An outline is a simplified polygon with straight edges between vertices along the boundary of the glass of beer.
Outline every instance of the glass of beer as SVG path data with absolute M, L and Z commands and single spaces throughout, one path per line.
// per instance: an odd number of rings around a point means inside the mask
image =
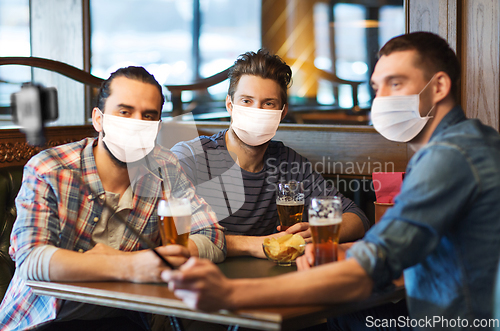
M 331 262 L 337 261 L 338 246 L 340 229 L 342 221 L 342 203 L 340 197 L 318 197 L 312 199 L 308 210 L 309 222 L 313 243 L 315 261 L 315 265 L 319 265 Z
M 276 204 L 281 228 L 282 232 L 295 224 L 302 221 L 302 217 L 304 209 L 304 195 L 302 183 L 297 181 L 291 181 L 287 182 L 282 182 L 278 183 L 277 196 Z
M 160 235 L 162 240 L 162 245 L 178 244 L 187 247 L 188 245 L 188 240 L 191 227 L 191 205 L 189 199 L 173 199 L 173 198 L 166 201 L 161 199 L 158 206 L 158 211 Z

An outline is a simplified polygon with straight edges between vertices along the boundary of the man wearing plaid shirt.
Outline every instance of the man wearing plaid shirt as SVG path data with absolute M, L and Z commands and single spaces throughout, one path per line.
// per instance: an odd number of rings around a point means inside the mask
M 155 144 L 164 99 L 159 84 L 147 71 L 139 67 L 121 68 L 104 82 L 99 92 L 97 107 L 93 109 L 92 120 L 99 137 L 91 138 L 46 150 L 32 158 L 25 167 L 22 186 L 16 201 L 18 215 L 12 232 L 10 254 L 16 264 L 16 271 L 0 307 L 0 330 L 61 330 L 81 328 L 115 330 L 143 330 L 148 328 L 143 316 L 139 313 L 61 300 L 52 297 L 35 295 L 25 280 L 76 281 L 118 280 L 137 282 L 160 282 L 160 273 L 168 267 L 116 218 L 121 217 L 148 239 L 159 245 L 157 206 L 161 196 L 191 199 L 192 223 L 188 248 L 176 245 L 158 247 L 157 251 L 175 265 L 180 265 L 190 256 L 199 256 L 218 262 L 225 258 L 226 249 L 224 235 L 211 208 L 196 195 L 193 187 L 182 171 L 175 156 L 169 151 Z M 104 204 L 112 206 L 113 210 L 104 208 Z

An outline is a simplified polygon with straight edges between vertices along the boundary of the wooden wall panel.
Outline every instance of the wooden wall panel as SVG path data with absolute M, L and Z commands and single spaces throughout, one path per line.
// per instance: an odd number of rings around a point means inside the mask
M 499 130 L 500 124 L 500 73 L 499 69 L 500 63 L 500 33 L 499 29 L 500 13 L 500 0 L 463 0 L 463 17 L 465 24 L 463 24 L 462 72 L 462 101 L 466 114 L 470 118 L 479 118 L 482 122 Z
M 86 126 L 75 126 L 55 127 L 45 128 L 46 144 L 43 148 L 30 146 L 26 142 L 26 136 L 17 129 L 4 129 L 0 130 L 0 168 L 15 166 L 22 166 L 33 156 L 45 148 L 80 140 L 86 137 L 96 136 L 97 134 L 93 127 L 93 126 L 88 125 Z
M 424 31 L 428 31 L 438 34 L 448 41 L 448 42 L 456 52 L 459 42 L 457 34 L 458 18 L 459 0 L 407 0 L 407 32 Z
M 408 11 L 409 15 L 407 25 L 409 32 L 420 31 L 427 31 L 439 34 L 439 25 L 434 24 L 439 21 L 439 14 L 442 7 L 441 3 L 447 0 L 407 0 Z

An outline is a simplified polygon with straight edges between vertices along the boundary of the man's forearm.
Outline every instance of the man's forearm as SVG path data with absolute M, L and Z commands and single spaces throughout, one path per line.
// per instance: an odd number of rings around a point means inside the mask
M 363 237 L 365 233 L 363 223 L 360 218 L 356 214 L 347 212 L 343 214 L 341 227 L 340 234 L 340 242 L 349 242 L 357 240 Z
M 264 237 L 250 236 L 230 235 L 226 235 L 227 251 L 227 256 L 252 256 L 261 258 L 265 258 L 262 247 Z
M 169 269 L 158 257 L 152 250 L 145 250 L 130 252 L 122 252 L 102 244 L 98 244 L 90 250 L 84 253 L 80 253 L 64 249 L 59 249 L 53 254 L 49 264 L 49 273 L 51 281 L 93 281 L 116 280 L 125 280 L 135 282 L 157 282 L 161 281 L 160 275 L 162 271 Z M 184 263 L 187 259 L 189 255 L 188 249 L 179 245 L 170 245 L 166 246 L 161 246 L 156 248 L 157 253 L 168 259 L 170 263 L 177 267 Z
M 265 306 L 300 305 L 309 304 L 327 304 L 365 299 L 370 295 L 373 287 L 373 282 L 354 258 L 344 261 L 333 263 L 303 271 L 270 278 L 231 280 L 232 291 L 230 296 L 229 309 L 238 309 Z
M 88 254 L 76 252 L 64 249 L 58 249 L 51 257 L 49 269 L 50 281 L 84 281 L 125 280 L 128 273 L 127 269 L 130 264 L 131 256 L 122 252 L 112 255 Z

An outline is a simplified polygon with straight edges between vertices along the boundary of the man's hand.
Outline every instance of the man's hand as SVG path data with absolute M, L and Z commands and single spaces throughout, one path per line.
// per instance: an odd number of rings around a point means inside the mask
M 313 244 L 308 244 L 306 246 L 304 255 L 301 256 L 296 259 L 296 264 L 298 271 L 308 270 L 309 269 L 314 265 L 314 261 Z
M 304 255 L 303 255 L 296 260 L 297 269 L 300 271 L 310 269 L 314 264 L 315 259 L 314 256 L 314 244 L 308 244 L 306 247 Z M 345 260 L 346 252 L 354 243 L 350 243 L 338 244 L 338 261 Z
M 311 243 L 312 241 L 311 233 L 310 229 L 309 224 L 308 222 L 299 222 L 288 228 L 285 232 L 288 234 L 298 234 L 302 236 L 306 242 L 307 243 Z M 281 231 L 281 226 L 278 226 L 276 230 Z
M 223 275 L 217 266 L 205 259 L 191 258 L 188 262 L 181 266 L 179 270 L 166 270 L 161 273 L 161 277 L 163 281 L 168 282 L 169 289 L 174 292 L 175 296 L 183 300 L 186 305 L 192 309 L 198 309 L 206 311 L 216 311 L 222 309 L 231 309 L 231 298 L 232 290 L 231 281 Z
M 254 236 L 232 235 L 226 235 L 227 249 L 227 256 L 251 256 L 265 259 L 266 257 L 263 251 L 262 245 L 265 238 L 278 238 L 288 233 L 283 231 L 281 232 L 265 236 Z
M 152 250 L 145 250 L 132 253 L 134 262 L 130 266 L 129 279 L 127 280 L 134 282 L 161 282 L 161 272 L 165 270 L 170 270 L 156 255 Z M 189 250 L 183 246 L 177 245 L 169 245 L 165 246 L 161 246 L 154 249 L 168 260 L 176 268 L 180 266 L 186 262 L 190 256 Z
M 189 249 L 179 245 L 170 245 L 166 246 L 157 247 L 156 250 L 158 252 L 163 256 L 176 268 L 177 268 L 186 262 L 190 257 L 190 253 Z M 163 262 L 160 263 L 163 265 Z

